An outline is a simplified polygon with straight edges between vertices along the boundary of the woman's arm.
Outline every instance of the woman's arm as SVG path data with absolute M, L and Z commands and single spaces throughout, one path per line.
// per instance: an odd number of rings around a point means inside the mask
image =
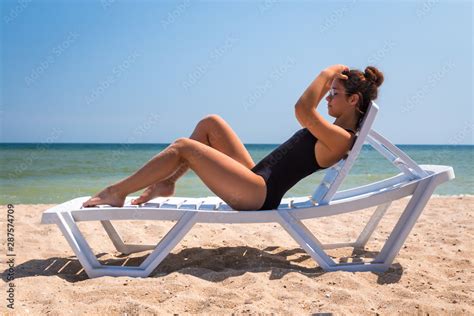
M 295 114 L 297 119 L 303 127 L 305 127 L 322 143 L 331 151 L 340 152 L 346 152 L 350 139 L 350 134 L 342 128 L 331 123 L 324 119 L 324 117 L 315 110 L 324 96 L 329 90 L 333 80 L 337 78 L 342 80 L 347 79 L 347 76 L 341 74 L 342 71 L 350 69 L 346 66 L 342 65 L 335 65 L 327 68 L 321 72 L 305 91 L 298 101 L 295 106 Z
M 325 94 L 329 91 L 332 81 L 330 74 L 325 70 L 323 70 L 310 85 L 304 92 L 297 102 L 295 106 L 296 111 L 302 110 L 303 111 L 307 111 L 317 107 L 317 106 Z

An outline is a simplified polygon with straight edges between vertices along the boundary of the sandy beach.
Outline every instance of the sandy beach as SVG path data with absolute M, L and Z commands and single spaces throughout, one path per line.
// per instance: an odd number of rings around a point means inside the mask
M 474 230 L 473 206 L 474 196 L 432 197 L 389 271 L 382 273 L 325 272 L 276 224 L 225 224 L 197 224 L 148 278 L 112 277 L 88 278 L 56 225 L 40 225 L 41 212 L 54 205 L 15 205 L 15 292 L 14 311 L 6 308 L 6 290 L 2 290 L 2 314 L 66 315 L 87 314 L 127 315 L 200 314 L 256 314 L 307 315 L 316 313 L 393 315 L 398 314 L 436 315 L 443 314 L 465 315 L 474 314 L 473 248 Z M 346 241 L 356 237 L 371 213 L 372 209 L 336 217 L 303 221 L 322 242 Z M 137 265 L 144 260 L 148 251 L 125 257 L 116 252 L 99 223 L 82 222 L 79 226 L 103 264 Z M 117 222 L 117 228 L 127 242 L 153 243 L 168 231 L 173 222 Z M 379 250 L 408 200 L 404 199 L 395 202 L 367 245 L 363 256 L 370 257 Z M 351 248 L 328 251 L 333 258 L 353 256 Z M 2 259 L 3 289 L 6 289 L 6 265 Z M 1 220 L 4 233 L 6 230 L 6 210 Z M 6 239 L 2 238 L 2 253 L 6 254 Z

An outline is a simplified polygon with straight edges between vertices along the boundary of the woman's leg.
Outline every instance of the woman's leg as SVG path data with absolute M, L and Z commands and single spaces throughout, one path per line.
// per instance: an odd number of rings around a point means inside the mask
M 256 210 L 263 204 L 266 193 L 266 186 L 262 177 L 254 173 L 248 168 L 232 158 L 221 152 L 200 142 L 187 138 L 180 138 L 151 160 L 132 175 L 109 187 L 84 203 L 84 206 L 94 206 L 100 204 L 107 204 L 115 206 L 122 206 L 127 195 L 151 184 L 167 178 L 173 173 L 181 163 L 186 163 L 213 192 L 236 210 Z
M 227 122 L 218 115 L 213 114 L 205 117 L 197 124 L 190 138 L 212 147 L 234 159 L 251 169 L 255 164 L 245 147 L 238 136 Z M 188 171 L 189 167 L 186 163 L 182 163 L 178 168 L 175 173 L 168 178 L 151 185 L 136 199 L 132 200 L 132 204 L 139 204 L 144 203 L 155 197 L 162 196 L 170 196 L 174 194 L 174 189 L 176 181 Z

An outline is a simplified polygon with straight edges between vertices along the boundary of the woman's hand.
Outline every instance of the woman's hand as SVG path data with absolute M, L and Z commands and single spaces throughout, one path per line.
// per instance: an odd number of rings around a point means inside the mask
M 334 79 L 341 79 L 345 80 L 348 79 L 348 76 L 342 74 L 342 72 L 349 69 L 349 67 L 341 64 L 337 64 L 324 69 L 310 85 L 299 99 L 295 106 L 296 114 L 298 120 L 302 125 L 302 126 L 306 127 L 307 122 L 304 121 L 304 117 L 308 116 L 307 114 L 315 109 L 324 96 L 329 90 Z M 300 112 L 303 113 L 300 120 Z
M 349 67 L 345 65 L 341 64 L 337 64 L 328 67 L 321 72 L 326 76 L 328 80 L 332 82 L 332 80 L 336 79 L 340 79 L 345 80 L 349 78 L 347 76 L 342 74 L 343 71 L 349 71 Z

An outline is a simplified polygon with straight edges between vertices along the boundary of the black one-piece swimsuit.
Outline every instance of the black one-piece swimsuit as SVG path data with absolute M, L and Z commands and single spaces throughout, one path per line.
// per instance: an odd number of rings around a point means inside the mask
M 251 170 L 264 178 L 267 187 L 267 191 L 265 201 L 263 205 L 259 210 L 266 210 L 277 209 L 285 193 L 302 179 L 320 169 L 326 169 L 318 165 L 315 155 L 315 146 L 317 139 L 306 127 L 299 130 L 290 138 L 257 163 Z

